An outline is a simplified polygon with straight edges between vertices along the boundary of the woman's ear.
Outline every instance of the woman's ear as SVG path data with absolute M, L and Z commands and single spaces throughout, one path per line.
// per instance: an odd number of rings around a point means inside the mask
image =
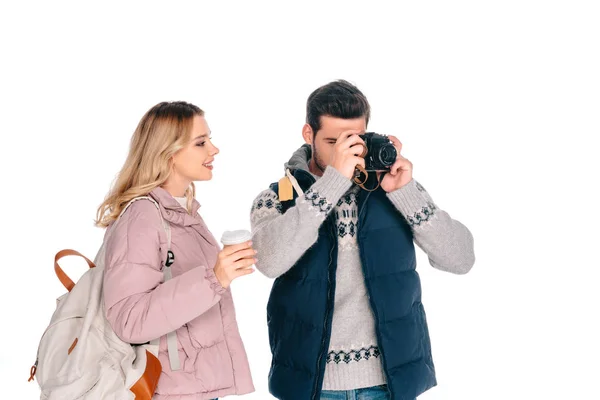
M 303 137 L 306 143 L 312 146 L 313 142 L 314 136 L 313 130 L 309 124 L 305 124 L 303 127 L 302 132 Z

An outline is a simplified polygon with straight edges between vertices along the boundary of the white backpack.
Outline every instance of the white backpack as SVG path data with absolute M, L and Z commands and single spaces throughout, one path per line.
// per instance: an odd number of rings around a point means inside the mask
M 90 400 L 123 399 L 150 400 L 154 393 L 162 368 L 158 358 L 159 338 L 145 345 L 131 345 L 119 339 L 106 319 L 102 292 L 104 271 L 105 247 L 109 232 L 93 262 L 74 250 L 63 250 L 55 256 L 55 271 L 59 279 L 69 292 L 57 299 L 57 306 L 49 325 L 41 339 L 35 364 L 31 370 L 30 382 L 35 377 L 41 389 L 41 400 L 62 400 L 81 399 Z M 84 258 L 90 267 L 75 285 L 57 264 L 61 257 L 74 255 Z M 174 331 L 167 335 L 168 352 L 172 371 L 180 369 L 177 347 L 177 339 Z M 171 279 L 171 265 L 174 259 L 171 248 L 171 233 L 169 223 L 163 219 L 158 210 L 168 238 L 168 259 L 163 263 L 164 281 Z M 149 197 L 138 197 L 129 202 L 120 215 L 135 201 L 143 199 L 150 200 L 158 207 L 158 203 Z

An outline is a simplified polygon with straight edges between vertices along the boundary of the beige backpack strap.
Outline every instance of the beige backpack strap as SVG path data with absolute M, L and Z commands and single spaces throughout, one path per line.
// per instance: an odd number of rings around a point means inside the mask
M 171 249 L 171 231 L 169 222 L 165 220 L 160 212 L 160 208 L 157 202 L 149 196 L 141 196 L 131 200 L 122 210 L 118 218 L 119 219 L 131 205 L 136 201 L 144 199 L 153 202 L 157 209 L 167 236 L 168 254 L 168 259 L 163 266 L 163 277 L 165 282 L 172 279 L 171 265 L 174 259 Z M 58 264 L 58 261 L 64 257 L 72 255 L 78 256 L 84 258 L 88 264 L 90 268 L 94 268 L 95 264 L 76 250 L 66 249 L 56 253 L 54 265 L 55 272 L 58 278 L 68 291 L 72 290 L 75 284 Z M 171 370 L 175 371 L 181 368 L 177 345 L 177 339 L 176 332 L 172 331 L 167 334 L 168 353 L 170 362 Z M 150 343 L 159 345 L 159 338 Z M 32 375 L 35 373 L 32 368 Z
M 174 256 L 171 250 L 171 230 L 169 222 L 162 217 L 158 203 L 150 197 L 146 196 L 142 196 L 132 200 L 123 211 L 132 203 L 137 200 L 144 199 L 152 201 L 156 206 L 164 228 L 167 237 L 168 257 L 163 266 L 163 283 L 171 279 L 172 279 L 172 273 L 171 266 L 174 260 Z M 167 342 L 167 349 L 171 370 L 176 371 L 181 369 L 181 365 L 177 345 L 177 336 L 175 330 L 166 334 Z M 150 344 L 157 346 L 160 346 L 160 337 L 151 341 Z

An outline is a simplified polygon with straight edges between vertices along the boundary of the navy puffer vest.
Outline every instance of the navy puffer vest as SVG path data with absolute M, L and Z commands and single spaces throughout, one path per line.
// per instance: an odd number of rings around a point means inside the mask
M 435 374 L 425 313 L 421 300 L 421 288 L 419 276 L 415 269 L 416 263 L 412 232 L 405 220 L 388 199 L 380 187 L 374 192 L 360 191 L 358 195 L 359 218 L 358 227 L 358 241 L 365 281 L 375 318 L 377 338 L 389 390 L 393 400 L 411 400 L 436 384 Z M 307 251 L 290 270 L 274 281 L 267 308 L 267 315 L 272 361 L 269 377 L 269 390 L 275 397 L 284 400 L 319 400 L 329 345 L 333 312 L 337 261 L 337 234 L 334 212 L 321 226 L 317 242 Z M 299 169 L 292 172 L 305 192 L 314 183 L 314 179 L 308 172 Z M 294 200 L 282 202 L 284 212 L 294 204 Z M 278 186 L 275 182 L 270 188 L 277 193 Z

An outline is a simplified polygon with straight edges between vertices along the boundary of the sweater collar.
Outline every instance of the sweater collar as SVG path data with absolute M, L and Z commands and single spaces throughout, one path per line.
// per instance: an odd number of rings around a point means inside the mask
M 317 181 L 320 177 L 312 173 L 309 168 L 309 164 L 312 156 L 312 147 L 308 144 L 303 144 L 300 148 L 295 151 L 289 160 L 289 161 L 284 164 L 284 170 L 289 169 L 293 173 L 296 171 L 301 170 L 305 172 L 311 176 Z

